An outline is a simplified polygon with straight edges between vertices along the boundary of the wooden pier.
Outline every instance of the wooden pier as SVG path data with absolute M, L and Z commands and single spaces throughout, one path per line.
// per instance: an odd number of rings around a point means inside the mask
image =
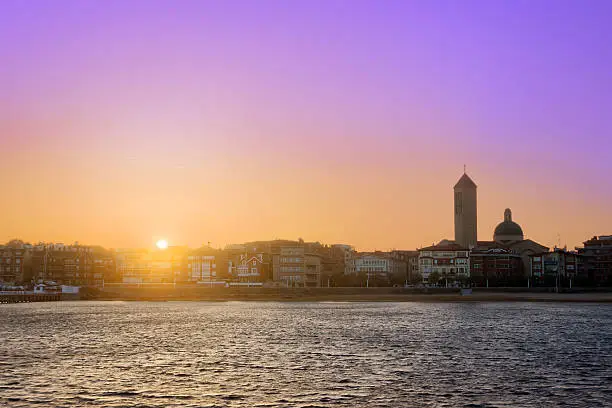
M 20 292 L 12 293 L 2 292 L 0 295 L 0 304 L 23 303 L 40 302 L 61 301 L 61 293 L 47 293 L 43 294 L 37 293 L 28 293 Z

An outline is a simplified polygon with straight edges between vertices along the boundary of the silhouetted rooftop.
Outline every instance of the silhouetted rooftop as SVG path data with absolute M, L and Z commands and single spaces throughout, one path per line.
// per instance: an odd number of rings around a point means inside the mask
M 518 236 L 523 237 L 524 235 L 521 227 L 516 223 L 512 221 L 504 221 L 496 227 L 494 232 L 494 236 Z
M 455 188 L 477 188 L 477 186 L 471 178 L 465 173 L 464 173 L 462 177 L 459 180 L 454 187 Z
M 419 249 L 421 251 L 466 251 L 469 249 L 453 242 L 451 243 L 443 243 Z

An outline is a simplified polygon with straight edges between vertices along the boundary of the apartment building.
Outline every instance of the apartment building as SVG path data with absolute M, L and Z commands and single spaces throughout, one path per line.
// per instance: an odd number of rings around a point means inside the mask
M 16 284 L 23 283 L 27 278 L 26 264 L 31 256 L 30 250 L 29 246 L 20 241 L 12 241 L 5 245 L 0 245 L 0 284 Z
M 114 260 L 111 253 L 98 247 L 86 246 L 77 244 L 67 245 L 60 243 L 41 243 L 33 246 L 30 259 L 31 279 L 37 282 L 43 282 L 52 281 L 58 284 L 74 286 L 90 286 L 99 287 L 103 285 L 105 275 L 110 274 L 114 268 Z
M 282 286 L 291 287 L 319 287 L 321 284 L 321 276 L 322 264 L 320 255 L 307 253 L 303 245 L 295 246 L 283 246 L 279 248 L 279 254 L 272 254 L 273 264 L 273 276 L 275 281 L 280 282 Z
M 505 286 L 524 285 L 526 280 L 523 268 L 523 264 L 521 255 L 515 251 L 505 248 L 475 247 L 470 253 L 470 277 L 473 283 L 477 286 Z
M 189 252 L 187 256 L 187 281 L 194 283 L 215 285 L 216 284 L 223 284 L 231 278 L 229 271 L 229 262 L 227 253 L 219 249 L 215 249 L 209 246 L 203 247 Z
M 405 282 L 407 275 L 407 263 L 405 254 L 401 251 L 385 252 L 380 251 L 370 252 L 365 252 L 347 251 L 345 261 L 345 275 L 361 275 L 365 276 L 365 282 L 366 286 L 370 286 L 374 282 L 385 285 L 390 283 L 392 276 L 399 276 L 401 281 Z
M 572 252 L 565 249 L 556 248 L 551 252 L 546 252 L 530 255 L 531 270 L 530 273 L 533 284 L 569 286 L 573 280 L 574 283 L 578 277 L 584 273 L 585 257 L 577 252 Z
M 448 283 L 464 279 L 470 277 L 469 249 L 450 241 L 441 241 L 439 244 L 424 248 L 419 249 L 419 267 L 422 277 L 424 283 L 436 284 L 439 282 L 430 282 L 429 277 L 434 273 L 438 278 L 443 279 Z
M 612 235 L 603 235 L 601 236 L 595 236 L 584 242 L 584 248 L 577 248 L 579 254 L 584 256 L 585 266 L 585 273 L 587 274 L 589 282 L 598 285 L 607 286 L 612 285 Z

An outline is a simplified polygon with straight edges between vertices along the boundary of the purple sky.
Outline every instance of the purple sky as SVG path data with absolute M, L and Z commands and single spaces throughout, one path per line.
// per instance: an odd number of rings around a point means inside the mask
M 218 175 L 236 188 L 280 172 L 292 174 L 301 182 L 322 185 L 324 192 L 348 179 L 377 184 L 383 178 L 396 188 L 412 190 L 405 212 L 421 212 L 427 207 L 423 179 L 443 192 L 432 198 L 444 200 L 465 162 L 481 189 L 493 197 L 505 194 L 492 209 L 481 205 L 484 236 L 500 219 L 504 206 L 525 207 L 515 216 L 531 223 L 523 229 L 537 233 L 542 242 L 550 245 L 560 231 L 572 246 L 592 235 L 612 232 L 612 141 L 612 1 L 108 1 L 3 1 L 0 9 L 0 151 L 15 153 L 0 161 L 0 181 L 11 186 L 17 165 L 45 174 L 59 170 L 105 184 L 98 170 L 104 166 L 109 195 L 123 176 L 138 184 L 144 180 L 129 164 L 152 173 L 176 168 Z M 378 237 L 382 246 L 416 246 L 420 236 L 450 236 L 451 211 L 437 225 L 450 225 L 430 232 L 411 232 L 403 243 L 400 231 Z M 366 247 L 379 246 L 366 232 L 340 228 L 319 239 L 355 241 Z M 346 196 L 332 198 L 339 208 L 356 205 Z M 373 204 L 356 211 L 357 216 L 384 209 Z M 261 235 L 263 239 L 279 229 L 293 239 L 293 229 L 272 228 Z M 17 206 L 3 205 L 4 214 L 18 214 Z M 286 179 L 268 185 L 271 190 L 280 189 Z M 556 208 L 543 220 L 542 208 Z M 572 227 L 558 226 L 566 215 Z M 410 220 L 397 228 L 411 229 Z M 400 217 L 400 207 L 389 216 Z

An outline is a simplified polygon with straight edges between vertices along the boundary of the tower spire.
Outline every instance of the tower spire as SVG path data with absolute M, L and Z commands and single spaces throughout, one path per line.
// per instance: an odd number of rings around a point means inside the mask
M 463 168 L 464 166 L 464 174 L 466 174 L 466 165 L 464 164 Z

